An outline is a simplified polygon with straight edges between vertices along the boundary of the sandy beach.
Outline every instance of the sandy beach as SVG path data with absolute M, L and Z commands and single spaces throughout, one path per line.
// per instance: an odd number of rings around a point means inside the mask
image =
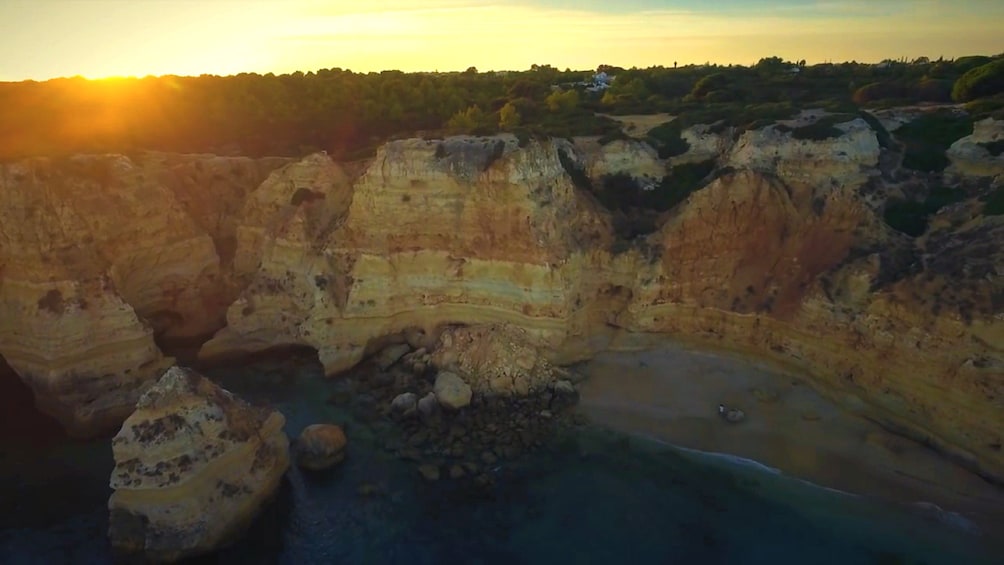
M 930 503 L 965 517 L 990 535 L 1004 535 L 1004 490 L 991 484 L 921 444 L 889 432 L 846 407 L 841 407 L 817 393 L 805 378 L 725 352 L 708 351 L 681 344 L 663 343 L 643 350 L 606 352 L 579 367 L 588 379 L 581 385 L 581 409 L 596 423 L 619 431 L 643 435 L 677 446 L 709 452 L 725 453 L 751 459 L 817 485 L 900 503 Z M 743 410 L 746 419 L 731 424 L 718 415 L 718 403 Z

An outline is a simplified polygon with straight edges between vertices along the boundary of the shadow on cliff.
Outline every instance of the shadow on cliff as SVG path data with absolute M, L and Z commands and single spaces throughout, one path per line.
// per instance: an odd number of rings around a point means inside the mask
M 0 448 L 13 445 L 37 445 L 66 441 L 68 437 L 55 419 L 37 410 L 35 406 L 34 395 L 28 386 L 23 383 L 15 371 L 9 366 L 4 358 L 0 355 Z

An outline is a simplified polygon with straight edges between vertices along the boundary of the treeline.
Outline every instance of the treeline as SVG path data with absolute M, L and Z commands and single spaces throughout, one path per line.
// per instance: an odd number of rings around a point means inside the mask
M 535 65 L 525 72 L 481 73 L 473 68 L 461 73 L 405 73 L 394 71 L 362 74 L 336 68 L 307 73 L 184 77 L 173 76 L 100 80 L 75 78 L 0 84 L 0 160 L 81 152 L 126 152 L 144 150 L 259 155 L 297 155 L 324 149 L 342 159 L 364 157 L 385 139 L 400 136 L 510 131 L 520 136 L 620 135 L 617 123 L 598 115 L 665 112 L 682 116 L 681 123 L 710 123 L 721 120 L 740 126 L 787 116 L 799 108 L 820 106 L 846 112 L 860 104 L 947 101 L 962 77 L 1002 58 L 968 57 L 952 61 L 889 62 L 880 66 L 854 63 L 812 65 L 769 57 L 750 67 L 713 65 L 632 69 L 602 66 L 595 71 L 561 71 L 548 65 Z M 979 71 L 975 89 L 982 112 L 1001 112 L 996 66 L 990 71 Z M 607 90 L 588 87 L 598 70 L 615 77 Z

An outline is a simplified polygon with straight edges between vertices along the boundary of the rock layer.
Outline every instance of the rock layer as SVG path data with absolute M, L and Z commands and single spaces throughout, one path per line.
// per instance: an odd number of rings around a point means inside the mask
M 97 383 L 87 397 L 115 398 L 109 383 L 122 383 L 124 399 L 145 384 L 167 363 L 153 345 L 151 334 L 189 335 L 210 325 L 217 296 L 228 302 L 226 325 L 200 351 L 206 360 L 292 344 L 314 347 L 328 374 L 339 373 L 392 342 L 422 336 L 431 343 L 450 324 L 519 328 L 525 343 L 550 365 L 575 361 L 607 347 L 616 332 L 650 332 L 736 348 L 810 372 L 818 386 L 872 417 L 959 456 L 986 475 L 1004 479 L 1001 431 L 1004 427 L 1004 302 L 1001 218 L 982 216 L 977 194 L 933 218 L 929 232 L 915 239 L 891 230 L 881 221 L 885 195 L 905 190 L 879 169 L 890 155 L 864 120 L 853 118 L 817 139 L 797 139 L 790 126 L 749 130 L 734 140 L 731 129 L 700 126 L 682 132 L 691 149 L 664 162 L 634 141 L 603 147 L 559 140 L 521 142 L 512 136 L 393 141 L 383 146 L 358 175 L 320 153 L 292 163 L 234 161 L 234 168 L 247 172 L 228 194 L 244 200 L 203 211 L 213 199 L 198 200 L 191 181 L 141 182 L 122 159 L 99 158 L 116 165 L 107 174 L 139 185 L 129 190 L 68 190 L 10 181 L 19 164 L 4 167 L 5 189 L 15 196 L 5 206 L 0 255 L 5 272 L 0 293 L 8 315 L 0 320 L 0 350 L 42 398 L 48 394 L 76 407 L 74 379 Z M 642 179 L 684 163 L 713 161 L 720 166 L 700 188 L 660 217 L 653 230 L 614 230 L 615 220 L 589 190 L 590 178 L 618 171 Z M 97 235 L 88 260 L 69 256 L 69 246 L 92 233 Z M 112 223 L 99 208 L 122 211 L 121 232 L 72 226 Z M 75 307 L 83 288 L 103 289 L 98 309 Z M 186 281 L 180 306 L 163 295 L 169 281 Z M 40 197 L 43 223 L 15 221 Z M 61 260 L 47 263 L 41 255 L 48 241 L 61 241 Z M 78 215 L 57 205 L 61 200 L 87 202 L 99 199 Z M 974 150 L 952 160 L 961 172 L 964 159 L 992 161 Z M 973 144 L 997 139 L 978 124 Z M 28 318 L 53 305 L 44 325 Z M 476 392 L 493 378 L 469 380 Z M 71 376 L 70 367 L 87 367 L 90 362 L 85 376 Z M 146 220 L 157 209 L 166 219 Z M 231 166 L 212 159 L 210 169 Z M 266 179 L 252 188 L 255 173 Z
M 114 430 L 131 411 L 143 389 L 159 377 L 171 363 L 157 348 L 153 337 L 191 337 L 214 332 L 222 325 L 224 310 L 237 294 L 225 282 L 214 237 L 225 238 L 226 228 L 205 225 L 214 214 L 207 202 L 185 206 L 191 194 L 227 192 L 220 187 L 258 186 L 261 174 L 251 160 L 151 155 L 131 159 L 120 155 L 91 155 L 57 159 L 37 158 L 0 166 L 0 192 L 4 193 L 0 214 L 0 352 L 34 392 L 39 407 L 62 422 L 72 434 L 86 436 Z M 185 174 L 185 167 L 207 171 L 206 178 Z M 205 190 L 210 177 L 215 184 Z M 198 208 L 204 216 L 191 213 Z
M 214 550 L 236 538 L 275 491 L 289 464 L 289 442 L 283 430 L 285 419 L 276 411 L 252 407 L 191 370 L 172 366 L 138 401 L 135 412 L 127 419 L 111 444 L 116 465 L 109 482 L 114 491 L 109 500 L 110 517 L 109 534 L 114 549 L 155 561 L 170 561 Z

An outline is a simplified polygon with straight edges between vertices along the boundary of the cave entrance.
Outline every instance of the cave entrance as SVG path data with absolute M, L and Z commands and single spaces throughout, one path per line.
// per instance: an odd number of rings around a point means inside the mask
M 36 407 L 33 392 L 9 365 L 4 357 L 0 354 L 0 446 L 17 446 L 26 445 L 37 446 L 48 443 L 66 440 L 67 436 L 61 425 L 52 417 L 39 411 Z

